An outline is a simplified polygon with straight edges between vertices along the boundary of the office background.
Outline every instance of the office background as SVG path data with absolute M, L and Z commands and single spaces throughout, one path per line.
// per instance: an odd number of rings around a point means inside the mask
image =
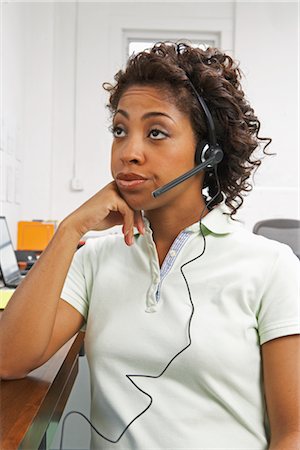
M 272 137 L 273 141 L 269 151 L 278 153 L 276 157 L 267 157 L 256 175 L 254 190 L 248 196 L 238 216 L 250 230 L 258 220 L 277 217 L 299 218 L 299 2 L 226 1 L 220 2 L 171 2 L 167 1 L 95 2 L 19 2 L 7 1 L 1 3 L 1 138 L 0 143 L 1 215 L 6 215 L 14 243 L 16 243 L 17 224 L 19 220 L 45 219 L 60 220 L 90 197 L 110 180 L 110 150 L 109 115 L 106 109 L 107 95 L 101 87 L 103 82 L 113 80 L 114 73 L 125 63 L 129 40 L 164 39 L 212 39 L 239 61 L 245 77 L 243 87 L 262 124 L 260 136 Z M 89 412 L 89 376 L 85 358 L 81 358 L 79 375 L 67 407 Z M 75 416 L 67 427 L 66 448 L 83 449 L 88 441 L 88 426 Z M 52 448 L 58 448 L 58 433 Z

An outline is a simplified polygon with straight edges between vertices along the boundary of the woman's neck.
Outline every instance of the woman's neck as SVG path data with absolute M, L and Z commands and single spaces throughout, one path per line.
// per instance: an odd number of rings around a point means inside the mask
M 150 222 L 154 241 L 156 245 L 160 263 L 161 264 L 169 250 L 172 244 L 181 231 L 199 220 L 202 213 L 203 218 L 208 212 L 205 208 L 205 202 L 203 197 L 201 197 L 198 202 L 180 207 L 177 205 L 170 205 L 170 206 L 153 210 L 145 211 L 145 215 Z

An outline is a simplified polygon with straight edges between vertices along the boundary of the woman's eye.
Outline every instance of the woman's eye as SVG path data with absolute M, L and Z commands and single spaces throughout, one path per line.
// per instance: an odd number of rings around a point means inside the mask
M 153 139 L 163 139 L 167 137 L 168 136 L 167 133 L 164 132 L 158 129 L 154 129 L 150 131 L 149 136 Z
M 112 127 L 111 131 L 112 131 L 113 136 L 117 138 L 120 137 L 124 137 L 125 135 L 125 130 L 122 128 L 118 126 L 114 126 L 116 127 Z

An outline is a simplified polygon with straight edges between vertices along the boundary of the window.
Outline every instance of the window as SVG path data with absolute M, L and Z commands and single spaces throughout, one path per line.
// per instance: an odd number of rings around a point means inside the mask
M 172 32 L 142 31 L 128 30 L 124 32 L 125 37 L 124 41 L 126 46 L 125 53 L 127 57 L 133 53 L 137 53 L 147 48 L 152 47 L 155 42 L 164 41 L 180 42 L 180 41 L 188 43 L 195 47 L 200 47 L 205 48 L 209 46 L 219 46 L 219 33 L 215 32 L 210 33 L 208 32 L 204 33 L 186 32 L 187 33 L 172 31 Z M 180 37 L 185 33 L 185 37 Z

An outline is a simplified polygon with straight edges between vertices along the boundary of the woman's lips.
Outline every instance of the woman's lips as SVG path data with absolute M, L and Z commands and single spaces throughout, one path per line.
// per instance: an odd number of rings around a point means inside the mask
M 126 174 L 120 173 L 116 178 L 116 182 L 119 188 L 123 189 L 124 190 L 132 190 L 138 187 L 143 185 L 148 180 L 142 176 L 137 174 L 131 173 Z
M 139 186 L 143 184 L 148 180 L 144 179 L 128 180 L 125 180 L 117 179 L 116 182 L 119 187 L 123 189 L 131 189 Z

